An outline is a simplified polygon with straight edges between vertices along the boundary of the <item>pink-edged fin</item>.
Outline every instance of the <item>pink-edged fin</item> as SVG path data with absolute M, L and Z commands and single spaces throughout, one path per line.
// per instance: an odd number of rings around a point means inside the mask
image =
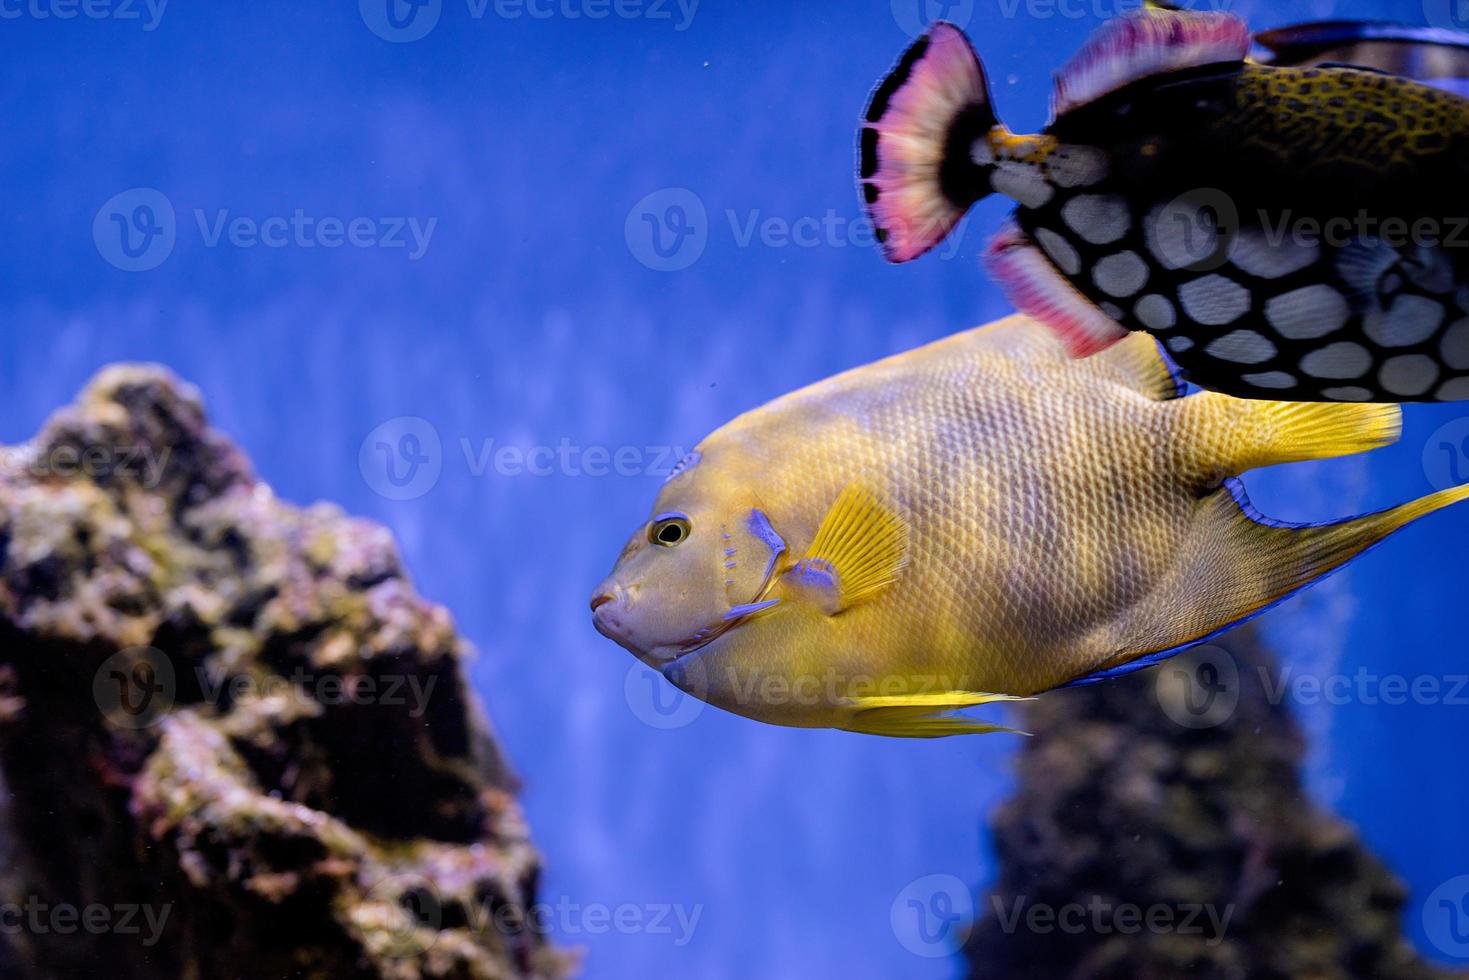
M 970 158 L 970 145 L 995 125 L 983 69 L 967 39 L 957 27 L 940 21 L 906 51 L 870 98 L 860 135 L 859 181 L 865 205 L 887 259 L 896 263 L 913 260 L 943 240 L 975 201 L 989 193 L 988 168 L 976 166 Z
M 1128 336 L 1128 330 L 1103 312 L 1076 290 L 1014 221 L 1006 222 L 987 249 L 986 264 L 1018 311 L 1044 324 L 1059 337 L 1069 357 L 1082 358 L 1102 351 Z
M 1236 16 L 1222 12 L 1181 10 L 1150 6 L 1110 20 L 1100 27 L 1056 76 L 1053 109 L 1057 116 L 1144 78 L 1198 66 L 1244 61 L 1252 42 L 1247 24 Z

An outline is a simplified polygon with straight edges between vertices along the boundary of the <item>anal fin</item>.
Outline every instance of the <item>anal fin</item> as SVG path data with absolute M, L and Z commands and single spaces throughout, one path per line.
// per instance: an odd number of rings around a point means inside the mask
M 1239 479 L 1228 479 L 1218 491 L 1200 501 L 1196 537 L 1181 550 L 1193 558 L 1130 613 L 1126 623 L 1105 641 L 1121 652 L 1071 684 L 1083 683 L 1155 663 L 1240 625 L 1323 579 L 1413 521 L 1469 497 L 1469 485 L 1450 488 L 1383 511 L 1328 523 L 1296 524 L 1267 518 L 1252 506 Z
M 948 712 L 988 703 L 1033 700 L 1028 698 L 979 692 L 956 691 L 931 694 L 869 697 L 849 699 L 853 715 L 841 726 L 842 730 L 889 737 L 912 738 L 934 738 L 955 735 L 997 733 L 1029 734 L 1018 730 Z
M 1126 337 L 1129 331 L 1107 315 L 1074 287 L 1014 221 L 1010 219 L 991 242 L 986 255 L 987 265 L 1018 311 L 1039 321 L 1057 334 L 1070 357 L 1080 358 L 1102 351 Z

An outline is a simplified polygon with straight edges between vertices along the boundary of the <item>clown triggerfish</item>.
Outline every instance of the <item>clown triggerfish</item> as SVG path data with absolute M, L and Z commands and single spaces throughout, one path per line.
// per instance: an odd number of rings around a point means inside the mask
M 1185 396 L 1153 339 L 1138 334 L 1087 360 L 1071 360 L 1036 321 L 1017 316 L 822 381 L 743 415 L 706 438 L 669 479 L 590 603 L 596 627 L 683 689 L 715 705 L 762 722 L 897 736 L 936 736 L 998 730 L 996 725 L 952 713 L 954 709 L 1012 699 L 1145 666 L 1236 624 L 1322 577 L 1410 521 L 1469 496 L 1466 485 L 1375 514 L 1320 525 L 1291 525 L 1265 518 L 1250 505 L 1236 475 L 1253 467 L 1353 453 L 1390 443 L 1400 432 L 1398 406 L 1242 400 L 1207 391 Z
M 1073 356 L 1087 356 L 1138 330 L 1157 335 L 1190 382 L 1242 397 L 1316 401 L 1426 401 L 1469 398 L 1469 100 L 1404 78 L 1351 67 L 1272 67 L 1247 62 L 1251 33 L 1234 15 L 1147 7 L 1107 22 L 1056 77 L 1052 122 L 1040 135 L 1016 136 L 996 121 L 981 63 L 959 29 L 940 22 L 912 46 L 872 96 L 860 134 L 860 189 L 889 259 L 913 260 L 947 236 L 971 205 L 995 191 L 1016 201 L 1018 208 L 986 252 L 989 265 L 1017 307 L 1056 330 Z

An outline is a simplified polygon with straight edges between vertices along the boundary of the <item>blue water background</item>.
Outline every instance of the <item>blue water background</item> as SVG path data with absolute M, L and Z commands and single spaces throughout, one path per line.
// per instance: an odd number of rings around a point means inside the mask
M 585 948 L 589 977 L 943 977 L 958 971 L 954 960 L 914 956 L 889 925 L 893 901 L 912 880 L 943 872 L 980 886 L 993 868 L 982 821 L 1012 787 L 1008 736 L 914 743 L 766 727 L 707 709 L 682 728 L 650 727 L 629 656 L 591 631 L 586 599 L 650 504 L 667 447 L 686 447 L 735 414 L 799 385 L 1004 314 L 1004 302 L 975 261 L 1004 206 L 988 202 L 969 219 L 960 248 L 901 269 L 885 266 L 859 228 L 851 170 L 854 124 L 868 89 L 908 39 L 890 2 L 701 2 L 693 15 L 588 18 L 548 3 L 552 17 L 472 15 L 464 0 L 443 0 L 438 23 L 421 40 L 397 44 L 375 35 L 355 2 L 170 4 L 159 22 L 22 15 L 0 19 L 0 96 L 8 131 L 0 152 L 0 443 L 24 440 L 106 362 L 159 360 L 202 388 L 216 423 L 240 442 L 282 498 L 332 501 L 390 526 L 421 592 L 446 605 L 480 652 L 471 672 L 524 784 L 524 806 L 546 861 L 546 900 L 701 910 L 694 936 L 553 926 L 557 941 Z M 1350 704 L 1307 707 L 1312 791 L 1353 823 L 1413 889 L 1405 927 L 1432 957 L 1418 911 L 1436 885 L 1468 870 L 1465 706 Z M 1447 676 L 1465 672 L 1466 508 L 1413 528 L 1319 590 L 1270 614 L 1267 622 L 1299 669 Z M 1443 466 L 1433 434 L 1469 408 L 1410 407 L 1401 444 L 1361 459 L 1254 474 L 1247 481 L 1261 510 L 1284 519 L 1324 519 L 1426 493 Z M 1006 121 L 1019 131 L 1044 124 L 1051 71 L 1113 7 L 1103 0 L 1066 6 L 979 0 L 969 18 Z M 299 211 L 312 218 L 437 219 L 427 248 L 244 245 L 206 234 L 221 212 L 258 221 Z M 155 269 L 129 273 L 109 263 L 92 230 L 105 201 L 137 187 L 158 189 L 176 212 L 176 244 Z M 402 416 L 425 419 L 439 440 L 437 482 L 412 500 L 390 500 L 358 451 L 374 428 Z M 634 447 L 639 476 L 586 476 L 587 458 L 541 477 L 477 462 L 488 439 L 499 446 Z M 664 272 L 638 202 L 668 188 L 686 189 L 703 209 L 704 248 L 686 268 Z M 1355 1 L 1240 6 L 1258 28 L 1326 16 L 1389 17 L 1422 24 L 1436 5 Z M 666 193 L 646 206 L 681 265 L 669 204 L 691 199 Z M 801 225 L 801 244 L 746 227 L 772 218 Z

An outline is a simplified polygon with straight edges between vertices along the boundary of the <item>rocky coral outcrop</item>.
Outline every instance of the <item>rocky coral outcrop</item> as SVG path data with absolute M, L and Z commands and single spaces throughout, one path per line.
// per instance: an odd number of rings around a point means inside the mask
M 1022 723 L 1037 734 L 1018 756 L 1019 792 L 992 819 L 1000 876 L 983 898 L 966 947 L 972 978 L 987 980 L 1012 977 L 1235 980 L 1371 978 L 1375 980 L 1421 980 L 1452 975 L 1424 964 L 1400 933 L 1406 891 L 1345 824 L 1315 804 L 1302 789 L 1300 770 L 1305 742 L 1278 696 L 1277 662 L 1248 628 L 1152 671 L 1049 695 L 1027 706 Z
M 28 445 L 0 448 L 0 814 L 0 972 L 9 977 L 217 978 L 549 978 L 564 974 L 567 962 L 546 944 L 531 914 L 539 866 L 514 796 L 515 786 L 461 670 L 467 649 L 446 612 L 415 595 L 385 530 L 323 505 L 299 510 L 277 500 L 231 443 L 209 428 L 197 394 L 160 368 L 123 366 L 104 371 Z

